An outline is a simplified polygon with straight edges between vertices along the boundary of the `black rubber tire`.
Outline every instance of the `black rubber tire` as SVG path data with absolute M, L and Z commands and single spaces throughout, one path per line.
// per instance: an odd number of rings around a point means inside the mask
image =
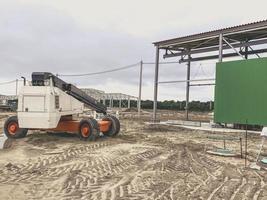
M 79 133 L 78 133 L 81 140 L 92 141 L 96 140 L 94 139 L 96 138 L 94 132 L 93 134 L 94 130 L 94 125 L 92 121 L 88 119 L 83 119 L 80 121 L 79 128 Z M 89 133 L 90 133 L 87 137 L 82 134 L 81 130 L 84 125 L 87 125 L 89 129 Z
M 104 121 L 110 121 L 111 123 L 110 129 L 107 131 L 102 133 L 104 134 L 104 135 L 112 137 L 116 136 L 119 133 L 120 129 L 120 123 L 118 119 L 114 116 L 110 115 L 111 116 L 107 116 L 102 119 Z
M 118 118 L 114 116 L 111 115 L 110 117 L 113 118 L 116 124 L 116 130 L 115 135 L 117 135 L 120 131 L 120 122 Z
M 8 118 L 5 122 L 4 127 L 4 131 L 5 135 L 9 138 L 16 138 L 14 139 L 22 138 L 26 137 L 28 130 L 28 129 L 23 128 L 18 128 L 18 130 L 16 130 L 15 134 L 11 134 L 8 129 L 9 124 L 12 123 L 12 122 L 17 124 L 18 126 L 19 127 L 18 120 L 17 116 L 12 116 Z
M 89 118 L 88 120 L 93 124 L 93 130 L 94 128 L 93 133 L 95 135 L 95 139 L 97 139 L 99 137 L 100 133 L 100 131 L 97 120 L 93 118 Z

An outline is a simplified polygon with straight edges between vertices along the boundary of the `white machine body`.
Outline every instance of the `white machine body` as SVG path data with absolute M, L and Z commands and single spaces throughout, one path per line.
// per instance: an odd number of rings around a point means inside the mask
M 18 99 L 18 120 L 20 128 L 39 129 L 52 129 L 57 127 L 59 121 L 62 116 L 72 115 L 82 113 L 84 108 L 84 104 L 74 98 L 58 88 L 50 85 L 46 86 L 36 86 L 26 85 L 21 88 Z

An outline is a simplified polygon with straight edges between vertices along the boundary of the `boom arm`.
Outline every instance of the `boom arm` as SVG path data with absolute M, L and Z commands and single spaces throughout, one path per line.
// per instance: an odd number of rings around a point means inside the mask
M 95 99 L 88 95 L 80 89 L 71 84 L 69 84 L 64 81 L 51 73 L 47 72 L 33 72 L 32 75 L 32 85 L 35 86 L 44 86 L 46 81 L 49 81 L 51 77 L 52 78 L 54 86 L 57 87 L 71 96 L 78 100 L 82 102 L 86 105 L 90 107 L 99 113 L 107 114 L 107 107 L 102 104 L 96 101 Z

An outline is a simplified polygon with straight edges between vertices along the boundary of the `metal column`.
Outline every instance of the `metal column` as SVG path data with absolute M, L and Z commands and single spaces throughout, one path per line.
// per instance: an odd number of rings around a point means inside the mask
M 155 66 L 155 70 L 154 85 L 154 96 L 153 111 L 153 122 L 157 121 L 156 120 L 157 107 L 157 103 L 158 87 L 158 80 L 159 64 L 159 48 L 157 45 L 156 50 Z
M 142 75 L 143 67 L 143 63 L 142 59 L 140 63 L 140 67 L 139 82 L 139 90 L 138 105 L 138 115 L 140 118 L 141 108 L 141 101 L 142 87 Z
M 223 58 L 223 36 L 221 33 L 219 36 L 219 62 L 222 62 Z
M 16 79 L 16 97 L 18 94 L 18 79 Z
M 130 108 L 130 97 L 128 97 L 128 108 Z
M 119 104 L 119 108 L 121 108 L 122 104 L 122 98 L 120 94 Z
M 190 84 L 190 74 L 191 68 L 190 70 L 191 66 L 191 57 L 189 53 L 188 58 L 187 71 L 187 75 L 186 90 L 186 120 L 189 120 L 189 100 Z
M 246 46 L 245 49 L 245 59 L 248 59 L 248 46 Z
M 210 110 L 212 110 L 213 106 L 213 104 L 211 100 L 210 102 L 210 106 L 209 104 Z
M 110 96 L 109 102 L 109 106 L 111 109 L 112 105 L 112 98 Z

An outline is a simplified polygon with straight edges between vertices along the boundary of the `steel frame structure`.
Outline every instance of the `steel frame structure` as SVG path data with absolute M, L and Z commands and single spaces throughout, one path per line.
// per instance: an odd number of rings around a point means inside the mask
M 109 107 L 113 108 L 113 101 L 115 100 L 119 100 L 119 108 L 126 107 L 130 108 L 130 101 L 132 100 L 137 101 L 137 107 L 141 106 L 141 100 L 139 101 L 141 94 L 141 90 L 139 87 L 139 97 L 137 97 L 121 93 L 106 93 L 103 91 L 91 88 L 82 88 L 83 91 L 87 94 L 95 98 L 98 102 L 102 102 L 105 106 L 106 102 L 106 100 L 109 100 Z M 127 105 L 125 105 L 125 101 L 127 101 Z M 141 80 L 141 75 L 140 78 Z
M 17 96 L 15 95 L 0 95 L 0 100 L 13 100 L 17 99 Z
M 140 98 L 129 95 L 121 93 L 105 93 L 102 97 L 102 99 L 101 99 L 104 105 L 105 105 L 106 100 L 109 100 L 109 106 L 110 108 L 114 107 L 113 102 L 115 100 L 119 100 L 119 108 L 121 108 L 125 107 L 130 108 L 131 104 L 130 105 L 131 100 L 137 101 L 137 107 L 139 106 L 138 101 L 138 99 Z M 125 105 L 125 101 L 127 101 L 127 105 Z
M 214 59 L 218 59 L 218 62 L 222 62 L 224 58 L 239 56 L 243 59 L 248 59 L 248 55 L 255 55 L 259 58 L 262 53 L 267 53 L 266 43 L 267 45 L 267 20 L 257 22 L 221 29 L 187 36 L 155 42 L 153 43 L 156 49 L 155 64 L 154 91 L 153 117 L 153 121 L 157 121 L 157 107 L 158 85 L 163 82 L 158 82 L 159 70 L 159 65 L 160 51 L 164 51 L 163 59 L 167 58 L 180 57 L 179 63 L 187 63 L 187 72 L 185 81 L 170 81 L 173 82 L 186 82 L 186 120 L 188 120 L 190 86 L 203 86 L 214 85 L 214 83 L 194 84 L 190 84 L 191 80 L 190 81 L 191 62 L 211 60 Z M 234 52 L 224 52 L 224 50 L 231 50 Z M 257 50 L 251 47 L 257 47 Z M 164 82 L 168 84 L 168 81 Z

